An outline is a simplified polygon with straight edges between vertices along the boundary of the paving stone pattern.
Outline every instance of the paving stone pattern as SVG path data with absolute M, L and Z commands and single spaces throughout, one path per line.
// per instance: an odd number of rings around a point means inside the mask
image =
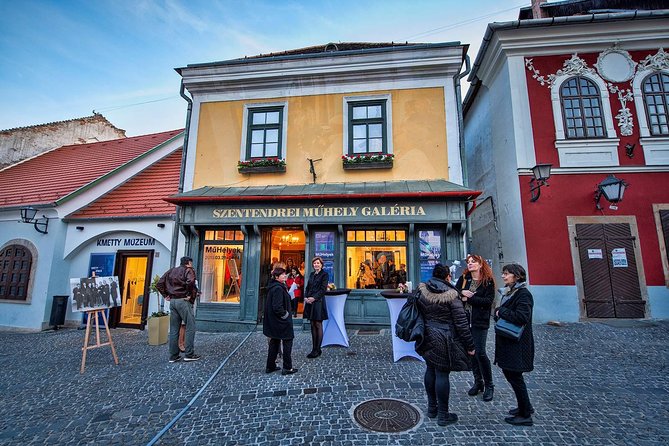
M 287 376 L 263 373 L 267 342 L 259 330 L 229 359 L 192 407 L 156 443 L 162 445 L 378 445 L 484 444 L 489 445 L 669 445 L 669 321 L 613 326 L 600 323 L 571 324 L 561 327 L 535 326 L 537 354 L 535 371 L 528 375 L 528 388 L 536 410 L 534 427 L 513 427 L 503 422 L 506 411 L 516 405 L 511 389 L 495 366 L 495 400 L 489 403 L 465 395 L 471 383 L 470 373 L 451 374 L 451 410 L 461 417 L 458 423 L 443 428 L 424 416 L 418 426 L 409 432 L 386 434 L 363 430 L 351 418 L 355 405 L 373 398 L 395 398 L 412 404 L 424 411 L 426 405 L 422 381 L 424 363 L 408 358 L 393 364 L 389 329 L 372 336 L 349 331 L 350 348 L 327 347 L 320 358 L 309 360 L 310 336 L 306 331 L 296 334 L 294 364 L 300 372 Z M 79 374 L 84 332 L 73 329 L 36 333 L 0 332 L 0 445 L 145 445 L 185 407 L 247 334 L 241 333 L 197 333 L 195 350 L 204 357 L 198 362 L 168 364 L 167 346 L 148 346 L 147 332 L 122 329 L 112 330 L 121 364 L 115 365 L 108 347 L 89 351 L 85 374 Z M 488 353 L 493 354 L 492 332 L 489 336 Z

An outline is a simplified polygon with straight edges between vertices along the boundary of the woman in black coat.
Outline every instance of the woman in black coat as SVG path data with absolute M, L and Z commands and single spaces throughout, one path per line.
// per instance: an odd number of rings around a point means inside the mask
M 504 265 L 502 275 L 507 291 L 503 296 L 499 307 L 495 309 L 495 320 L 503 319 L 513 324 L 525 327 L 521 336 L 518 341 L 496 334 L 495 349 L 495 362 L 502 370 L 505 377 L 514 390 L 518 406 L 509 411 L 510 417 L 506 417 L 505 421 L 514 425 L 532 425 L 533 421 L 531 415 L 534 411 L 532 407 L 522 373 L 533 371 L 534 353 L 535 353 L 532 326 L 533 296 L 526 286 L 526 272 L 524 268 L 517 264 Z
M 469 357 L 475 353 L 474 345 L 464 308 L 457 291 L 450 283 L 450 270 L 440 263 L 434 267 L 432 278 L 418 286 L 419 293 L 418 308 L 424 320 L 424 341 L 416 350 L 425 359 L 427 367 L 425 374 L 424 381 L 428 402 L 427 416 L 431 418 L 438 417 L 437 422 L 441 427 L 455 422 L 459 419 L 455 413 L 449 413 L 450 371 L 471 370 Z
M 265 303 L 263 325 L 263 332 L 269 339 L 268 355 L 266 365 L 266 373 L 271 373 L 280 369 L 275 365 L 281 343 L 283 348 L 283 366 L 282 375 L 292 374 L 298 371 L 292 367 L 292 349 L 294 334 L 291 310 L 291 300 L 285 284 L 287 277 L 285 269 L 281 268 L 276 268 L 272 271 Z
M 493 399 L 494 388 L 491 364 L 486 352 L 486 345 L 495 291 L 495 283 L 492 270 L 487 262 L 481 256 L 470 254 L 466 257 L 467 267 L 467 272 L 462 275 L 456 284 L 456 288 L 460 291 L 461 299 L 470 313 L 470 327 L 476 350 L 476 354 L 472 364 L 472 369 L 474 377 L 474 384 L 467 394 L 474 396 L 483 391 L 483 401 L 489 401 Z
M 306 357 L 312 359 L 322 355 L 321 346 L 323 338 L 323 326 L 322 321 L 328 319 L 328 314 L 325 299 L 328 283 L 328 273 L 323 270 L 323 260 L 319 257 L 314 257 L 312 261 L 313 270 L 310 274 L 309 279 L 304 292 L 304 308 L 303 312 L 304 318 L 310 320 L 312 341 L 312 350 Z

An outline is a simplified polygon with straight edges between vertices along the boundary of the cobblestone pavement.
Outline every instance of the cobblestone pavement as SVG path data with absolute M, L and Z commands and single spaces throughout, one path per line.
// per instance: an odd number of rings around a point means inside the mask
M 516 402 L 499 369 L 494 366 L 495 399 L 490 403 L 465 395 L 471 381 L 470 373 L 451 374 L 451 410 L 459 414 L 460 422 L 443 428 L 425 417 L 413 431 L 395 434 L 382 434 L 362 429 L 351 418 L 353 406 L 373 398 L 392 398 L 409 402 L 424 411 L 425 401 L 422 379 L 424 364 L 409 358 L 393 364 L 389 329 L 372 335 L 349 330 L 350 348 L 328 347 L 320 358 L 309 360 L 310 338 L 307 332 L 299 332 L 295 341 L 294 364 L 300 372 L 289 376 L 263 373 L 267 344 L 260 331 L 254 333 L 230 359 L 187 411 L 156 443 L 162 445 L 408 445 L 452 444 L 633 445 L 669 444 L 669 321 L 611 325 L 600 323 L 571 324 L 561 327 L 535 326 L 537 354 L 535 371 L 528 375 L 528 389 L 536 410 L 534 427 L 513 427 L 503 422 L 506 411 Z M 167 346 L 148 346 L 146 332 L 121 329 L 112 330 L 121 364 L 114 365 L 109 347 L 89 351 L 85 374 L 79 374 L 84 332 L 70 329 L 38 333 L 0 332 L 0 445 L 148 444 L 189 402 L 245 337 L 244 333 L 197 333 L 195 350 L 204 356 L 200 362 L 168 364 Z M 494 351 L 490 333 L 488 352 Z

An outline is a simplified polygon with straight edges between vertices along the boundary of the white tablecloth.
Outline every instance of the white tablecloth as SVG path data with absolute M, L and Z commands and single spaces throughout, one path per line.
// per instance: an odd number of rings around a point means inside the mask
M 333 345 L 340 345 L 345 347 L 349 347 L 349 340 L 346 331 L 344 317 L 344 310 L 347 293 L 338 295 L 326 295 L 325 297 L 329 318 L 323 321 L 323 339 L 322 346 Z
M 390 314 L 390 323 L 392 335 L 392 341 L 394 362 L 398 361 L 402 358 L 408 356 L 416 358 L 422 361 L 425 361 L 419 354 L 415 352 L 415 342 L 406 342 L 399 338 L 395 334 L 395 326 L 400 310 L 406 302 L 406 298 L 391 298 L 393 299 L 386 298 Z

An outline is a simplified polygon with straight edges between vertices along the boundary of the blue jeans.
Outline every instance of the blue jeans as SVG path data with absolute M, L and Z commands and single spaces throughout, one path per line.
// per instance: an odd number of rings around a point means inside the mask
M 186 326 L 185 341 L 185 351 L 187 356 L 193 355 L 194 353 L 195 319 L 193 311 L 193 304 L 184 299 L 170 299 L 170 324 L 169 347 L 170 358 L 175 358 L 179 356 L 180 352 L 178 344 L 179 330 L 183 320 Z

